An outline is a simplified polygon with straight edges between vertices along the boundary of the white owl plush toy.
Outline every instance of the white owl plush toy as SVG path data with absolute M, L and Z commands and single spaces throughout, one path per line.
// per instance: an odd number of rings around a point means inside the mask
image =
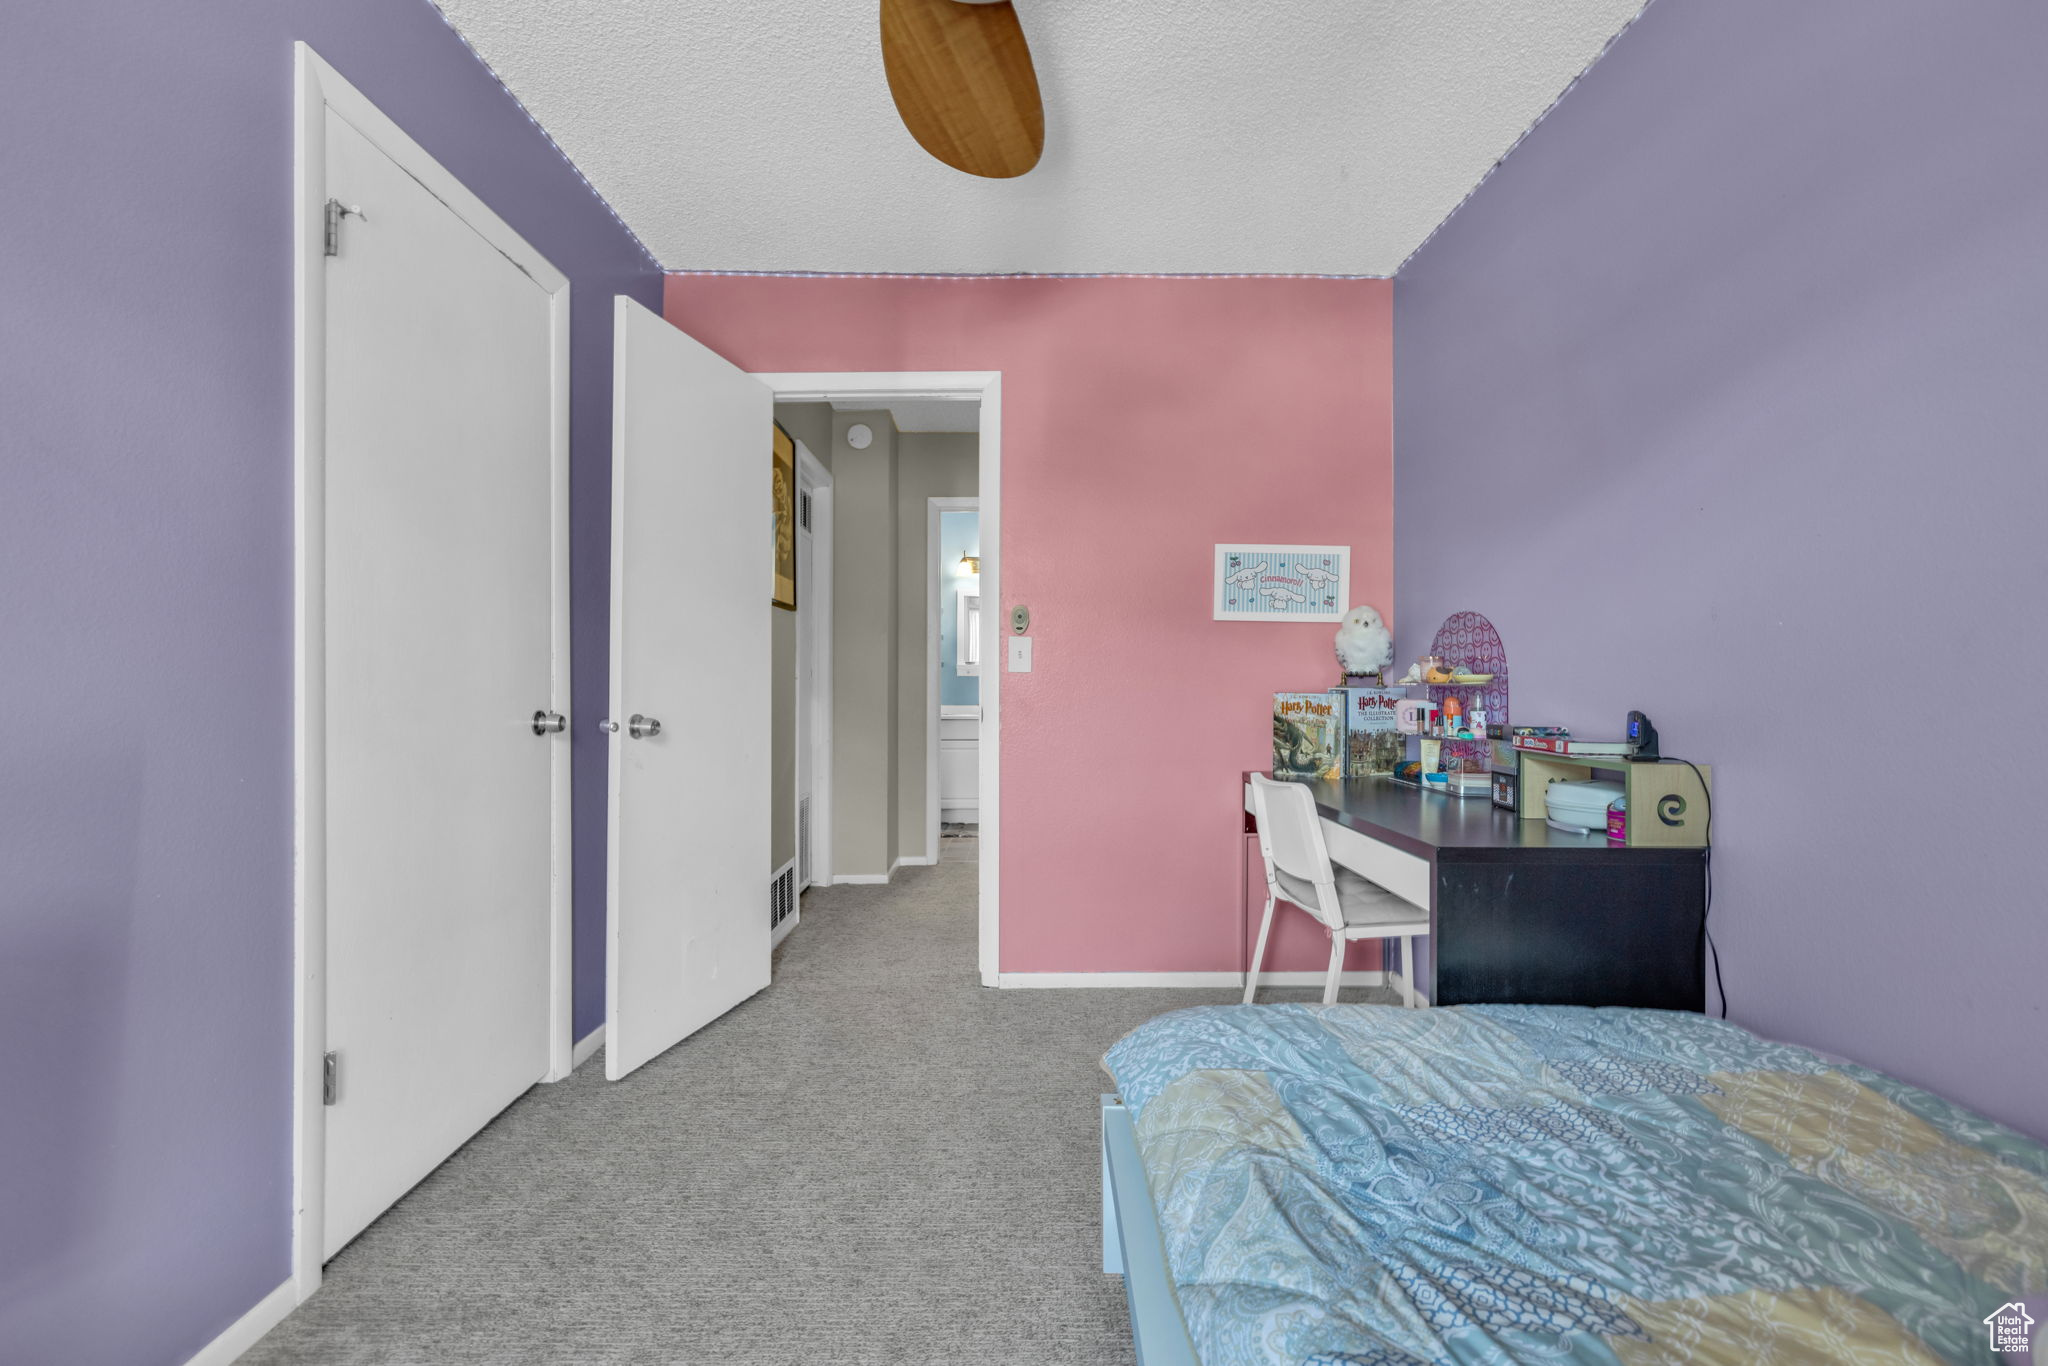
M 1335 634 L 1335 654 L 1344 672 L 1351 675 L 1380 673 L 1394 660 L 1393 640 L 1379 612 L 1371 606 L 1358 606 L 1348 612 Z

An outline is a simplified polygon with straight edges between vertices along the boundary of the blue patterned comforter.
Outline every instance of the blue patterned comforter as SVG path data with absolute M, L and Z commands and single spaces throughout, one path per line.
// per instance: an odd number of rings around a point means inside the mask
M 1365 1366 L 1521 1362 L 1646 1366 L 1685 1362 L 2020 1362 L 1991 1354 L 1985 1316 L 2025 1299 L 2048 1328 L 2048 1148 L 1918 1089 L 1698 1015 L 1638 1010 L 1495 1006 L 1426 1009 L 1290 1006 L 1185 1009 L 1153 1020 L 1121 1040 L 1104 1059 L 1132 1113 L 1184 1315 L 1205 1365 Z

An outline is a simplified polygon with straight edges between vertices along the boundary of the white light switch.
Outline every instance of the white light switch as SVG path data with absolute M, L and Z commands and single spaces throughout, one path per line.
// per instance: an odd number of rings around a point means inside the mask
M 1027 673 L 1032 671 L 1032 639 L 1028 636 L 1013 636 L 1008 639 L 1008 671 L 1014 673 Z

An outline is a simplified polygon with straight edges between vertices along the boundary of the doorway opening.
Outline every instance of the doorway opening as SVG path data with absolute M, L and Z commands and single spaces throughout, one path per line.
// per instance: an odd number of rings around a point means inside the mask
M 791 730 L 808 721 L 806 741 L 791 744 L 792 825 L 787 857 L 803 868 L 802 837 L 809 833 L 809 884 L 886 883 L 902 868 L 947 858 L 940 811 L 952 810 L 979 838 L 951 843 L 956 855 L 977 854 L 978 972 L 983 985 L 995 986 L 1000 922 L 1000 675 L 988 660 L 995 651 L 994 606 L 1000 599 L 1000 375 L 993 372 L 757 373 L 775 397 L 777 421 L 816 461 L 829 484 L 830 550 L 813 539 L 809 597 L 820 609 L 807 628 L 801 590 L 792 637 L 808 644 L 825 677 L 799 664 L 798 691 L 809 676 L 812 706 L 791 708 Z M 974 713 L 942 741 L 934 669 L 940 631 L 931 566 L 936 552 L 930 499 L 968 499 L 977 518 L 972 625 L 982 662 L 975 683 Z M 942 800 L 939 747 L 951 740 L 951 781 Z
M 776 613 L 772 663 L 776 681 L 772 763 L 776 776 L 771 861 L 775 864 L 771 913 L 776 945 L 799 924 L 802 892 L 832 882 L 833 658 L 833 485 L 830 472 L 805 440 L 792 437 L 796 460 L 796 593 L 793 613 Z M 786 772 L 793 781 L 793 791 L 784 791 L 781 779 Z
M 980 685 L 993 632 L 986 628 L 982 611 L 979 497 L 930 497 L 927 508 L 925 723 L 926 727 L 925 838 L 934 862 L 978 860 Z

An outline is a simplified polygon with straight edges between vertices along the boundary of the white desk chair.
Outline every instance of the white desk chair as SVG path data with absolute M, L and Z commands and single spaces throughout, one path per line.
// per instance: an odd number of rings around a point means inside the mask
M 1268 897 L 1246 985 L 1244 1004 L 1252 1003 L 1277 903 L 1293 904 L 1313 915 L 1331 936 L 1331 955 L 1322 1003 L 1336 1003 L 1345 949 L 1351 941 L 1400 939 L 1403 969 L 1399 977 L 1404 1006 L 1416 1007 L 1412 936 L 1429 933 L 1428 913 L 1349 870 L 1336 870 L 1329 858 L 1313 796 L 1303 783 L 1277 782 L 1256 773 L 1250 777 L 1252 803 L 1267 880 Z

